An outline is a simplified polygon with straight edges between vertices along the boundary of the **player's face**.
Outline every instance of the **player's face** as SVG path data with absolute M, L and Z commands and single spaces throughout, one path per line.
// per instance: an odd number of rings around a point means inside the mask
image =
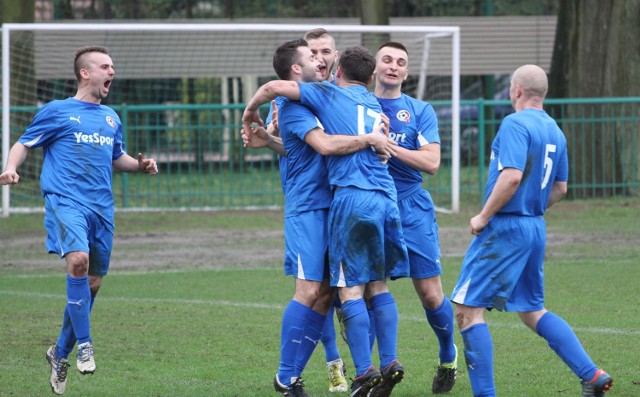
M 407 53 L 399 49 L 391 47 L 384 47 L 378 51 L 376 64 L 376 68 L 374 72 L 376 76 L 376 82 L 385 86 L 392 87 L 400 87 L 408 75 L 408 57 Z
M 299 66 L 301 70 L 300 74 L 301 76 L 301 81 L 306 82 L 315 82 L 322 81 L 322 77 L 319 69 L 320 63 L 318 59 L 314 55 L 311 51 L 309 47 L 299 47 L 298 49 L 301 54 Z
M 319 37 L 321 38 L 307 40 L 308 45 L 312 52 L 318 59 L 321 62 L 319 67 L 322 80 L 328 80 L 332 78 L 332 72 L 335 64 L 338 58 L 338 53 L 335 48 L 335 44 L 333 38 L 326 36 Z
M 105 99 L 108 95 L 111 84 L 113 81 L 115 74 L 114 66 L 111 58 L 109 55 L 97 52 L 87 54 L 87 70 L 89 78 L 89 85 L 92 95 L 95 99 L 100 100 Z

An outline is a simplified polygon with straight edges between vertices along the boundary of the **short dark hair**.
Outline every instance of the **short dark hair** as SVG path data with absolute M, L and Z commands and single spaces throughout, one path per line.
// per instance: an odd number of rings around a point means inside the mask
M 97 52 L 105 54 L 110 56 L 110 51 L 106 47 L 98 46 L 86 46 L 79 48 L 75 51 L 74 62 L 74 73 L 78 81 L 82 80 L 81 79 L 80 70 L 86 66 L 83 55 L 90 53 Z
M 376 63 L 374 56 L 371 54 L 367 48 L 360 46 L 354 46 L 346 48 L 340 57 L 338 65 L 341 69 L 345 79 L 348 80 L 360 82 L 365 85 L 369 83 L 374 71 Z
M 308 43 L 303 39 L 301 38 L 285 42 L 276 49 L 273 58 L 273 67 L 278 77 L 283 80 L 291 80 L 291 66 L 300 62 L 300 55 L 298 51 L 298 47 L 307 47 Z
M 328 36 L 332 37 L 326 29 L 322 28 L 317 28 L 310 30 L 305 33 L 304 38 L 306 40 L 312 40 L 320 38 L 324 36 Z
M 398 42 L 393 41 L 389 41 L 379 46 L 378 50 L 379 50 L 385 47 L 389 47 L 398 49 L 404 51 L 408 56 L 408 51 L 404 45 Z

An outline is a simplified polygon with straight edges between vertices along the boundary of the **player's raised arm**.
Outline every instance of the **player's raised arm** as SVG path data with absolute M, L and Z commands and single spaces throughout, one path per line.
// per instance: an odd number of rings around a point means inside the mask
M 283 96 L 293 100 L 298 100 L 300 96 L 300 91 L 297 83 L 292 81 L 280 80 L 275 80 L 267 83 L 260 87 L 254 95 L 248 102 L 242 117 L 243 129 L 248 135 L 251 131 L 251 124 L 256 123 L 260 125 L 264 125 L 263 121 L 260 119 L 258 111 L 259 107 L 264 104 L 273 100 L 278 96 Z

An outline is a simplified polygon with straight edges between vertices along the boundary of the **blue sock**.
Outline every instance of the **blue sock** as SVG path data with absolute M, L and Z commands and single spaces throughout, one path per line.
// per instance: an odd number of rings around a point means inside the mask
M 74 334 L 68 309 L 65 306 L 65 310 L 64 317 L 62 327 L 57 343 L 57 358 L 67 358 L 75 346 L 77 340 Z M 90 308 L 90 312 L 91 312 L 95 299 L 95 295 L 91 295 Z
M 321 337 L 327 317 L 311 309 L 310 308 L 307 314 L 306 324 L 302 335 L 301 344 L 298 349 L 296 365 L 296 376 L 300 377 Z
M 278 375 L 280 382 L 286 386 L 290 386 L 293 378 L 297 377 L 296 363 L 298 351 L 301 344 L 303 332 L 307 317 L 307 312 L 312 309 L 292 299 L 285 308 L 282 319 L 281 334 L 280 361 Z
M 368 336 L 369 330 L 369 319 L 365 302 L 363 298 L 347 301 L 342 304 L 343 318 L 349 346 L 356 371 L 356 377 L 363 375 L 372 366 L 371 353 Z
M 376 339 L 376 326 L 375 315 L 372 309 L 368 307 L 368 314 L 370 323 L 369 336 L 369 341 L 370 351 L 372 351 L 373 353 L 374 346 Z
M 331 362 L 341 357 L 337 348 L 336 335 L 334 321 L 333 317 L 334 313 L 334 305 L 331 306 L 326 316 L 325 324 L 323 325 L 321 341 L 324 347 L 325 352 L 325 356 L 326 362 Z
M 373 313 L 380 361 L 380 368 L 385 368 L 395 360 L 397 359 L 397 345 L 398 323 L 398 312 L 395 300 L 389 291 L 372 297 L 369 301 L 371 309 Z
M 453 311 L 452 306 L 445 294 L 442 304 L 436 310 L 430 310 L 424 306 L 424 308 L 428 322 L 433 330 L 438 339 L 440 348 L 439 354 L 440 364 L 451 363 L 455 360 L 454 333 Z
M 69 316 L 69 318 L 75 338 L 79 343 L 91 342 L 90 333 L 90 319 L 91 293 L 87 276 L 76 278 L 67 275 L 67 305 L 65 311 Z
M 598 368 L 588 355 L 572 329 L 566 321 L 559 316 L 551 312 L 546 312 L 540 319 L 536 327 L 537 333 L 546 340 L 551 348 L 569 367 L 578 377 L 584 381 L 590 381 L 593 377 Z
M 464 350 L 468 373 L 474 397 L 495 397 L 496 393 L 493 372 L 493 347 L 491 335 L 486 323 L 478 323 L 460 332 L 464 343 Z

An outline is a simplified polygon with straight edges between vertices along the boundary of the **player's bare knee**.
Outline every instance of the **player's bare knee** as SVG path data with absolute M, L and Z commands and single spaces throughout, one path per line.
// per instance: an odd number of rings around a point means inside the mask
M 432 292 L 434 291 L 430 291 L 420 295 L 421 303 L 422 301 L 423 306 L 430 310 L 434 310 L 438 309 L 441 305 L 444 299 L 444 294 L 437 295 L 439 294 Z
M 81 277 L 87 276 L 89 267 L 89 258 L 87 253 L 83 252 L 75 251 L 77 252 L 71 252 L 64 256 L 67 264 L 67 271 L 69 275 L 76 278 Z

